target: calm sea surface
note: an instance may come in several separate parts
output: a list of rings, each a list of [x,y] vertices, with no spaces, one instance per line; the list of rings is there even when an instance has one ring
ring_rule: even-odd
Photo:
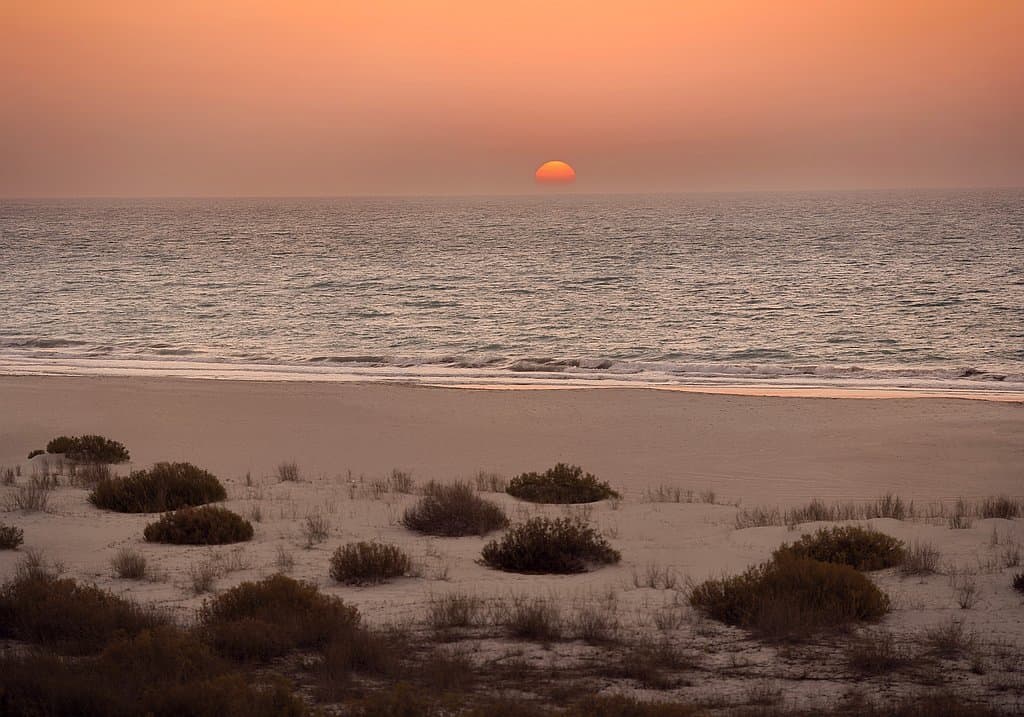
[[[579,196],[407,199],[0,202],[0,373],[147,373],[214,377],[389,380],[460,384],[752,384],[958,387],[989,391],[1024,390],[1024,191],[950,193],[661,196]]]

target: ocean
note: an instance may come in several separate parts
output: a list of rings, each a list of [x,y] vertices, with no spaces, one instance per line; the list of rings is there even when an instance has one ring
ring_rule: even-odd
[[[159,375],[252,379],[394,381],[467,386],[776,386],[867,387],[985,392],[1024,392],[1024,190],[950,192],[658,195],[547,195],[512,197],[190,200],[0,201],[0,373]]]

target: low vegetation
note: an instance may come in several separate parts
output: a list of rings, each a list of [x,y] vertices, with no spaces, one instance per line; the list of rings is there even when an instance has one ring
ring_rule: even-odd
[[[915,541],[904,552],[904,558],[899,567],[900,573],[906,576],[919,576],[930,575],[938,572],[940,555],[939,551],[930,543]]]
[[[124,579],[140,580],[146,577],[147,573],[147,562],[144,556],[140,553],[130,548],[121,548],[111,560],[111,564],[114,575],[119,578]]]
[[[46,512],[49,506],[49,499],[56,482],[51,476],[33,476],[27,483],[16,487],[15,491],[7,496],[5,508],[12,511],[20,511],[25,513]]]
[[[0,524],[0,550],[13,550],[18,548],[23,542],[24,537],[23,530],[14,526],[9,526],[4,524]]]
[[[1012,584],[1014,589],[1020,593],[1024,593],[1024,573],[1019,573],[1014,576]]]
[[[178,628],[161,627],[133,636],[116,639],[96,657],[73,661],[37,654],[0,658],[0,671],[4,676],[4,685],[0,693],[0,713],[62,717],[89,715],[127,717],[143,714],[164,717],[179,715],[230,717],[302,717],[311,713],[284,679],[240,674],[214,654],[192,634]]]
[[[251,540],[254,533],[251,523],[232,511],[216,506],[203,506],[195,508],[185,508],[164,514],[160,519],[146,526],[144,530],[144,538],[148,542],[195,545],[214,545],[235,543]]]
[[[86,463],[118,464],[130,461],[130,453],[122,443],[97,435],[73,436],[75,437],[61,436],[52,440],[47,444],[46,452],[52,454],[61,454],[74,461]]]
[[[620,497],[617,492],[611,489],[607,482],[599,482],[594,475],[585,472],[578,466],[560,463],[543,473],[530,472],[518,475],[509,482],[506,492],[516,498],[537,503],[573,504],[595,502],[606,499]]]
[[[214,475],[189,463],[163,463],[155,463],[149,470],[134,471],[128,477],[99,479],[88,500],[97,507],[118,512],[131,513],[163,512],[225,500],[227,496],[224,487]]]
[[[479,497],[469,483],[459,483],[444,485],[432,482],[426,485],[423,498],[415,505],[406,510],[402,519],[403,526],[414,531],[430,535],[450,537],[472,535],[482,535],[506,527],[509,521],[503,510],[497,504]]]
[[[166,616],[93,586],[81,584],[72,579],[54,576],[41,569],[21,569],[13,579],[0,588],[0,636],[42,645],[71,654],[87,654],[97,652],[117,635],[132,635],[167,622]]]
[[[324,595],[314,585],[278,574],[257,582],[245,582],[207,601],[199,611],[199,620],[204,636],[219,653],[235,659],[265,661],[297,649],[323,648],[333,641],[350,636],[357,627],[360,619],[356,608],[345,604],[341,599]]]
[[[691,605],[708,616],[727,624],[747,628],[767,639],[802,639],[820,629],[839,626],[852,622],[877,620],[889,611],[890,599],[861,573],[849,566],[784,555],[778,559],[749,569],[740,575],[726,578],[709,580],[695,587],[690,596]]]
[[[351,585],[363,585],[381,583],[393,578],[400,577],[408,573],[411,568],[411,561],[408,555],[396,546],[382,543],[361,541],[347,544],[337,549],[330,559],[330,576],[339,582]]]
[[[299,468],[295,461],[280,463],[277,468],[277,477],[280,482],[299,482],[301,479]]]
[[[513,527],[499,540],[492,541],[483,548],[482,557],[484,564],[505,571],[525,573],[551,573],[568,574],[584,572],[594,565],[617,563],[621,557],[593,527],[579,519],[569,518],[550,519],[545,517],[536,517]]]
[[[773,558],[778,559],[784,555],[846,565],[862,571],[872,571],[894,567],[902,563],[904,555],[903,542],[883,533],[867,528],[856,526],[843,526],[839,527],[824,528],[812,535],[806,534],[792,545],[784,544],[774,554]]]
[[[1004,496],[985,499],[980,506],[980,513],[982,518],[992,518],[1015,519],[1021,515],[1022,511],[1022,503]]]

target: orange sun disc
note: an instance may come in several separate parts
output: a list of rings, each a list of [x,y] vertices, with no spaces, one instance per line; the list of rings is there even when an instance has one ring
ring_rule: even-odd
[[[571,166],[564,161],[547,161],[539,167],[535,173],[535,181],[540,184],[549,184],[564,185],[573,183],[577,177],[575,171]]]

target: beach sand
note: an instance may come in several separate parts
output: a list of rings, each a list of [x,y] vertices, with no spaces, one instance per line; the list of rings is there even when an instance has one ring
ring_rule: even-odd
[[[295,561],[289,572],[357,605],[369,623],[421,625],[433,599],[452,592],[470,593],[490,602],[535,595],[556,602],[567,616],[586,605],[612,605],[623,634],[634,640],[661,631],[690,651],[700,674],[654,696],[745,703],[758,690],[777,693],[794,706],[838,699],[854,688],[895,696],[920,688],[920,678],[888,675],[867,679],[849,672],[842,650],[831,648],[815,656],[762,645],[736,630],[704,621],[685,605],[686,582],[737,572],[769,558],[773,549],[824,524],[737,528],[736,515],[748,507],[794,506],[810,500],[869,500],[891,491],[922,506],[955,499],[1024,494],[1024,404],[932,399],[853,400],[736,396],[642,390],[481,391],[384,385],[265,383],[159,379],[1,377],[0,382],[0,467],[22,465],[22,482],[48,458],[25,456],[58,434],[100,433],[126,443],[137,468],[158,460],[187,460],[217,473],[228,487],[228,507],[253,520],[257,535],[251,543],[215,548],[153,545],[142,542],[142,529],[154,516],[113,514],[88,505],[86,489],[66,485],[54,490],[47,513],[4,512],[0,520],[25,529],[24,549],[0,552],[0,578],[10,577],[27,547],[40,550],[72,576],[170,609],[187,621],[205,597],[191,590],[191,573],[206,562],[221,565],[216,590],[278,571],[282,552]],[[941,516],[908,520],[880,518],[862,522],[906,541],[928,541],[940,551],[941,574],[906,578],[890,569],[872,577],[893,599],[894,610],[879,626],[913,651],[927,652],[926,631],[957,621],[977,637],[986,672],[976,673],[969,657],[943,665],[942,679],[962,694],[1010,707],[1024,699],[1020,657],[1024,650],[1024,614],[1009,581],[1019,569],[1008,556],[1024,542],[1022,519],[974,518],[968,528],[953,530]],[[501,504],[514,521],[534,515],[577,515],[590,519],[623,555],[621,564],[574,576],[528,576],[493,571],[476,562],[488,537],[427,538],[406,531],[398,521],[417,495],[391,492],[374,485],[395,468],[411,471],[415,481],[470,479],[479,469],[505,474],[544,469],[557,461],[578,463],[622,492],[624,500],[572,507],[527,505],[502,493],[481,494]],[[364,589],[339,585],[327,576],[329,554],[346,541],[376,539],[397,543],[413,557],[419,575]],[[504,655],[564,667],[595,659],[579,640],[527,645],[489,637],[475,644],[474,660],[502,660]],[[135,582],[111,577],[110,558],[123,546],[145,554],[155,578]],[[307,515],[323,515],[331,531],[326,541],[306,549],[301,531]],[[694,491],[694,502],[662,502],[651,497],[659,485]],[[279,462],[296,461],[304,480],[282,484],[274,475]],[[964,580],[974,582],[978,597],[969,610],[958,605]],[[656,627],[654,617],[677,611],[672,627]],[[672,577],[649,584],[652,573]],[[4,498],[17,488],[0,487]]]

